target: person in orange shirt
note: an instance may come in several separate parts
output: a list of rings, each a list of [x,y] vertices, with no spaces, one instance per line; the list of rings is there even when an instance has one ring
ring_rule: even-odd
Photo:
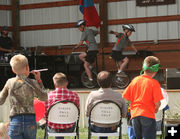
[[[160,100],[164,98],[163,97],[161,92],[161,88],[159,82],[152,78],[156,75],[156,74],[161,66],[158,58],[153,56],[150,56],[146,57],[143,63],[143,68],[141,72],[141,74],[143,75],[138,76],[132,80],[128,87],[127,87],[123,93],[123,98],[130,101],[131,102],[130,106],[132,123],[133,128],[135,133],[136,139],[156,139],[156,128],[155,113],[157,113],[160,106]]]

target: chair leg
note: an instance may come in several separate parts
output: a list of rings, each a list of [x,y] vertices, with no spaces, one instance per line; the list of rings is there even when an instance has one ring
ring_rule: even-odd
[[[122,131],[121,133],[122,129],[120,124],[119,129],[119,139],[122,139]]]
[[[47,127],[45,127],[44,138],[44,139],[48,139],[48,131]]]
[[[79,139],[79,126],[77,124],[76,133],[75,139],[76,139],[76,135],[77,137],[77,139]]]
[[[90,132],[91,128],[89,126],[88,129],[88,139],[91,139],[91,132],[90,134],[91,130]]]
[[[160,137],[160,139],[164,139],[164,120],[165,110],[163,109],[162,121],[161,125],[161,129],[162,133]]]
[[[90,131],[88,131],[88,139],[91,139],[91,135]],[[87,129],[89,130],[91,129]]]
[[[45,127],[44,138],[45,139],[46,139],[46,137],[47,129]]]
[[[91,139],[91,134],[92,133],[88,132],[88,139]]]

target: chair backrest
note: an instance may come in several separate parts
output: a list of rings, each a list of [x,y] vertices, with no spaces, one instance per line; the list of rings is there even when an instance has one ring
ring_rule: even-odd
[[[108,100],[104,100],[102,101],[101,101],[95,104],[90,111],[90,121],[95,123],[104,124],[111,124],[120,122],[122,116],[121,115],[121,109],[118,104],[112,101]]]
[[[50,122],[58,124],[68,124],[77,122],[78,118],[79,120],[80,111],[77,105],[74,103],[70,101],[64,100],[66,101],[59,101],[53,104],[49,109],[47,115],[47,120]]]

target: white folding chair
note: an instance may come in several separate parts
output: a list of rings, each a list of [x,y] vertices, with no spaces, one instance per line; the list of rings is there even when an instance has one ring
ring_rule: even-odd
[[[48,121],[52,123],[61,124],[68,124],[75,123],[75,131],[71,133],[53,133],[48,131],[48,124],[46,124],[45,134],[44,139],[47,139],[49,135],[50,136],[58,137],[69,136],[73,136],[78,139],[79,139],[79,121],[80,111],[77,105],[74,103],[70,101],[65,100],[63,101],[59,101],[53,104],[49,109],[47,113],[46,119],[46,123],[48,123]]]
[[[102,100],[104,101],[100,101],[93,106],[90,111],[89,119],[88,138],[89,139],[91,139],[91,136],[98,136],[102,137],[115,136],[119,136],[119,139],[121,139],[121,128],[122,116],[121,109],[118,104],[112,101],[108,100]],[[95,124],[108,124],[106,125],[113,124],[118,124],[118,130],[116,132],[110,133],[97,133],[92,131],[91,129],[92,123]]]

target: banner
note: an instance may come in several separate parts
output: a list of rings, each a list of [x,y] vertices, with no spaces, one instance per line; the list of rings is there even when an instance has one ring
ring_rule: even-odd
[[[83,15],[83,17],[86,22],[86,26],[95,26],[97,29],[100,25],[101,21],[99,16],[94,5],[93,0],[80,0],[79,3],[79,8],[81,12]]]

